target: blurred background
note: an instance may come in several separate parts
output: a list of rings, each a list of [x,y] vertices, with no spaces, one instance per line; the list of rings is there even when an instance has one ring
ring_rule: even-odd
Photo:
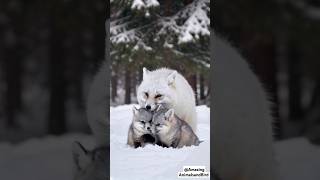
[[[54,135],[59,135],[72,132],[89,132],[85,112],[85,101],[92,76],[104,58],[105,52],[105,21],[107,16],[106,11],[106,1],[102,0],[89,1],[81,0],[53,0],[47,1],[33,0],[29,1],[17,0],[0,0],[0,7],[0,131],[0,141],[19,142],[32,137],[42,137],[49,134]]]
[[[239,0],[237,1],[215,1],[215,8],[213,12],[214,17],[213,22],[215,31],[233,44],[251,64],[252,68],[264,83],[274,103],[273,107],[275,119],[274,130],[277,139],[285,139],[299,136],[305,136],[313,143],[320,144],[320,75],[319,67],[320,47],[320,1],[316,0],[270,0],[266,1],[248,0]]]

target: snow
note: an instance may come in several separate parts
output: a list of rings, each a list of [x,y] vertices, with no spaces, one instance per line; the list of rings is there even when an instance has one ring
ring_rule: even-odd
[[[210,36],[210,20],[209,16],[210,12],[210,0],[195,0],[171,16],[167,17],[163,16],[158,16],[158,19],[150,23],[144,24],[137,27],[136,19],[131,19],[131,16],[123,15],[121,12],[112,14],[114,15],[110,28],[111,35],[110,39],[112,44],[135,43],[139,45],[134,47],[137,47],[147,50],[152,50],[148,37],[146,36],[149,32],[156,31],[154,35],[153,39],[159,39],[164,38],[165,40],[164,44],[179,44],[193,42],[197,40],[201,37],[206,37]],[[140,10],[145,10],[145,17],[149,17],[151,12],[148,8],[156,7],[160,5],[157,0],[134,0],[131,5],[131,9]]]
[[[173,48],[174,46],[174,45],[167,42],[165,42],[163,46],[163,47],[168,48]]]
[[[180,11],[171,17],[167,17],[160,19],[158,24],[161,28],[157,35],[158,36],[164,35],[165,37],[168,33],[168,31],[173,33],[178,36],[178,44],[191,42],[195,40],[199,39],[200,36],[210,36],[210,18],[207,16],[210,12],[210,8],[208,4],[210,4],[210,0],[196,0],[190,4]],[[182,20],[181,19],[185,21],[180,26],[178,22]],[[170,39],[166,40],[170,42]]]
[[[146,0],[146,5],[148,8],[155,7],[159,6],[161,4],[156,0]]]
[[[191,8],[190,6],[191,11],[190,9],[192,15],[187,19],[182,28],[180,34],[178,43],[184,43],[192,41],[195,39],[199,39],[199,36],[210,36],[210,29],[209,31],[210,23],[210,19],[207,14],[208,11],[210,11],[210,7],[209,10],[207,6],[208,1],[207,0],[203,0],[196,3]]]
[[[139,10],[143,8],[144,6],[145,8],[145,5],[143,1],[141,0],[134,0],[131,7],[133,9],[138,9]]]
[[[110,40],[112,40],[110,41],[116,44],[124,43],[128,43],[133,42],[139,40],[139,38],[136,33],[135,29],[133,29],[131,30],[122,32],[117,34],[118,35],[111,36]],[[115,33],[116,31],[115,29],[111,28],[111,34]]]
[[[296,138],[291,140],[281,141],[276,143],[276,156],[279,163],[280,172],[282,176],[282,180],[320,180],[320,174],[319,170],[320,164],[320,147],[310,144],[309,141],[304,138]]]
[[[209,169],[210,150],[209,145],[209,129],[210,109],[205,106],[201,106],[197,107],[198,119],[199,119],[198,134],[199,138],[204,141],[199,147],[186,147],[181,149],[163,148],[150,145],[144,148],[133,149],[126,146],[126,141],[128,126],[131,120],[131,109],[132,105],[125,105],[110,108],[111,118],[111,173],[114,180],[133,179],[176,179],[177,172],[181,171],[182,166],[189,165],[205,165]],[[71,150],[72,142],[77,141],[81,142],[87,149],[92,149],[93,145],[93,139],[91,136],[79,134],[69,134],[62,136],[49,136],[41,138],[34,138],[18,144],[12,144],[4,142],[0,142],[0,171],[1,179],[8,180],[22,179],[71,180],[73,167]],[[311,144],[303,137],[286,140],[275,143],[276,157],[279,164],[280,173],[282,176],[281,180],[320,180],[320,147]]]
[[[0,143],[0,173],[1,179],[6,180],[27,179],[52,180],[69,180],[73,179],[72,168],[73,170],[72,153],[72,143],[77,140],[83,144],[87,147],[93,147],[92,141],[91,137],[85,135],[75,134],[72,134],[59,137],[50,136],[43,138],[36,138],[28,140],[22,143],[16,145],[7,143]]]
[[[131,6],[132,9],[135,9],[140,10],[144,8],[149,8],[156,7],[160,5],[158,1],[156,0],[134,0]]]
[[[135,179],[140,180],[147,179],[145,180],[154,179],[177,179],[177,173],[182,171],[183,166],[187,165],[206,166],[206,169],[210,169],[210,109],[205,106],[201,106],[197,107],[198,121],[198,132],[197,134],[200,140],[204,141],[197,147],[185,147],[181,149],[165,148],[157,146],[149,145],[143,148],[134,149],[126,145],[128,129],[132,119],[132,105],[126,105],[113,108],[110,109],[110,139],[111,177],[115,180],[127,180],[129,176],[133,180]]]

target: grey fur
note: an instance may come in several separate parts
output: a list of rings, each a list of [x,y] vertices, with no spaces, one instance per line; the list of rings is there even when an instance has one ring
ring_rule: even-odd
[[[138,109],[137,110],[134,106],[133,113],[133,120],[129,128],[128,135],[128,139],[127,144],[132,147],[136,148],[142,146],[140,147],[144,147],[147,143],[155,143],[155,139],[154,142],[148,142],[146,136],[149,136],[154,137],[154,132],[153,130],[151,120],[152,122],[152,112],[148,111],[147,110],[142,108]]]
[[[179,148],[181,148],[185,146],[190,146],[194,145],[198,146],[201,143],[196,135],[188,124],[184,121],[174,114],[174,110],[173,109],[161,108],[159,109],[154,113],[152,122],[158,144],[162,144],[168,147]]]

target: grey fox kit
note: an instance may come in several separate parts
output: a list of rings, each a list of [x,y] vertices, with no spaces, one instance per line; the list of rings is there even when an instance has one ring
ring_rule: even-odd
[[[174,109],[170,109],[158,108],[158,110],[154,113],[152,121],[153,126],[158,144],[162,144],[168,147],[178,148],[182,148],[184,146],[200,145],[200,142],[198,138],[191,128],[186,122],[182,120],[177,116],[176,115],[175,116]]]
[[[155,142],[154,133],[152,126],[152,116],[153,116],[152,112],[145,110],[147,109],[142,108],[138,109],[135,107],[133,107],[133,120],[129,128],[127,144],[132,147],[136,148],[139,147],[143,147],[148,143],[153,143]]]

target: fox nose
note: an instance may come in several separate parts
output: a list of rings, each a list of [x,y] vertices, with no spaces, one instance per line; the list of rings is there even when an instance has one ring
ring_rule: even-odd
[[[147,110],[150,110],[151,108],[150,104],[149,106],[148,104],[146,107]]]

